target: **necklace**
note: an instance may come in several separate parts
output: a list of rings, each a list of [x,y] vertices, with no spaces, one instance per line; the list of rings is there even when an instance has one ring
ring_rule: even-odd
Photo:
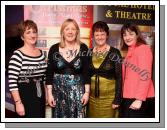
[[[95,49],[96,53],[102,53],[106,51],[107,49],[107,45],[106,43],[104,47],[97,47],[96,45]]]
[[[72,48],[68,47],[67,46],[66,51],[67,59],[72,59],[76,56],[77,52],[76,46],[74,46],[76,45],[72,46]]]
[[[108,53],[107,49],[108,45],[106,43],[105,45],[101,47],[97,47],[96,45],[95,49],[95,53],[94,53],[97,58],[104,59]]]
[[[66,44],[66,50],[69,51],[74,51],[76,47],[76,43],[72,44]]]
[[[67,52],[69,52],[71,54],[75,52],[77,50],[75,48],[77,47],[73,46],[72,48],[67,48]]]

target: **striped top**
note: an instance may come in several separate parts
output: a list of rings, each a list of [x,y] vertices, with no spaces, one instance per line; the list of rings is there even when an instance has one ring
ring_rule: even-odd
[[[25,78],[41,77],[45,77],[46,70],[47,64],[45,60],[45,56],[43,52],[41,50],[41,55],[39,56],[34,56],[36,57],[29,56],[25,54],[19,50],[15,50],[10,60],[9,65],[8,73],[9,85],[9,89],[10,91],[14,90],[18,90],[18,80],[22,78],[27,79]]]

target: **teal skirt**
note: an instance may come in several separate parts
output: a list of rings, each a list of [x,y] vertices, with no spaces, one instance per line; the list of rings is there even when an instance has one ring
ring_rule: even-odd
[[[83,77],[79,75],[60,74],[56,74],[54,77],[53,89],[52,90],[53,95],[56,102],[56,108],[55,106],[52,110],[52,117],[55,118],[81,118],[85,117],[85,108],[82,104],[81,101],[84,91]]]

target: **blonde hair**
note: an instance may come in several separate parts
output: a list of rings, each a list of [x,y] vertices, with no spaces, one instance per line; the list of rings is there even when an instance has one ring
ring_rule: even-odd
[[[63,30],[64,32],[65,27],[71,23],[73,23],[76,28],[77,32],[76,40],[77,44],[80,44],[80,31],[79,27],[77,23],[74,19],[66,19],[63,23],[61,27],[60,32],[61,38],[60,47],[64,48],[65,46],[65,40],[63,34]]]

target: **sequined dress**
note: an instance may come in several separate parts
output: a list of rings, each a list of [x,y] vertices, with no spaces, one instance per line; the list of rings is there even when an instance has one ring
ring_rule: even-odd
[[[88,60],[87,56],[82,55],[83,52],[87,52],[88,50],[87,46],[85,44],[81,44],[80,46],[80,50],[79,52],[71,62],[66,61],[63,56],[58,53],[59,51],[59,43],[52,46],[49,52],[48,59],[48,63],[47,76],[46,83],[49,85],[53,85],[52,93],[53,93],[54,98],[56,101],[56,107],[52,109],[52,117],[55,118],[81,118],[85,117],[86,113],[85,114],[86,111],[85,106],[82,105],[81,100],[82,97],[84,93],[84,88],[85,84],[90,84],[90,79],[88,75]]]

